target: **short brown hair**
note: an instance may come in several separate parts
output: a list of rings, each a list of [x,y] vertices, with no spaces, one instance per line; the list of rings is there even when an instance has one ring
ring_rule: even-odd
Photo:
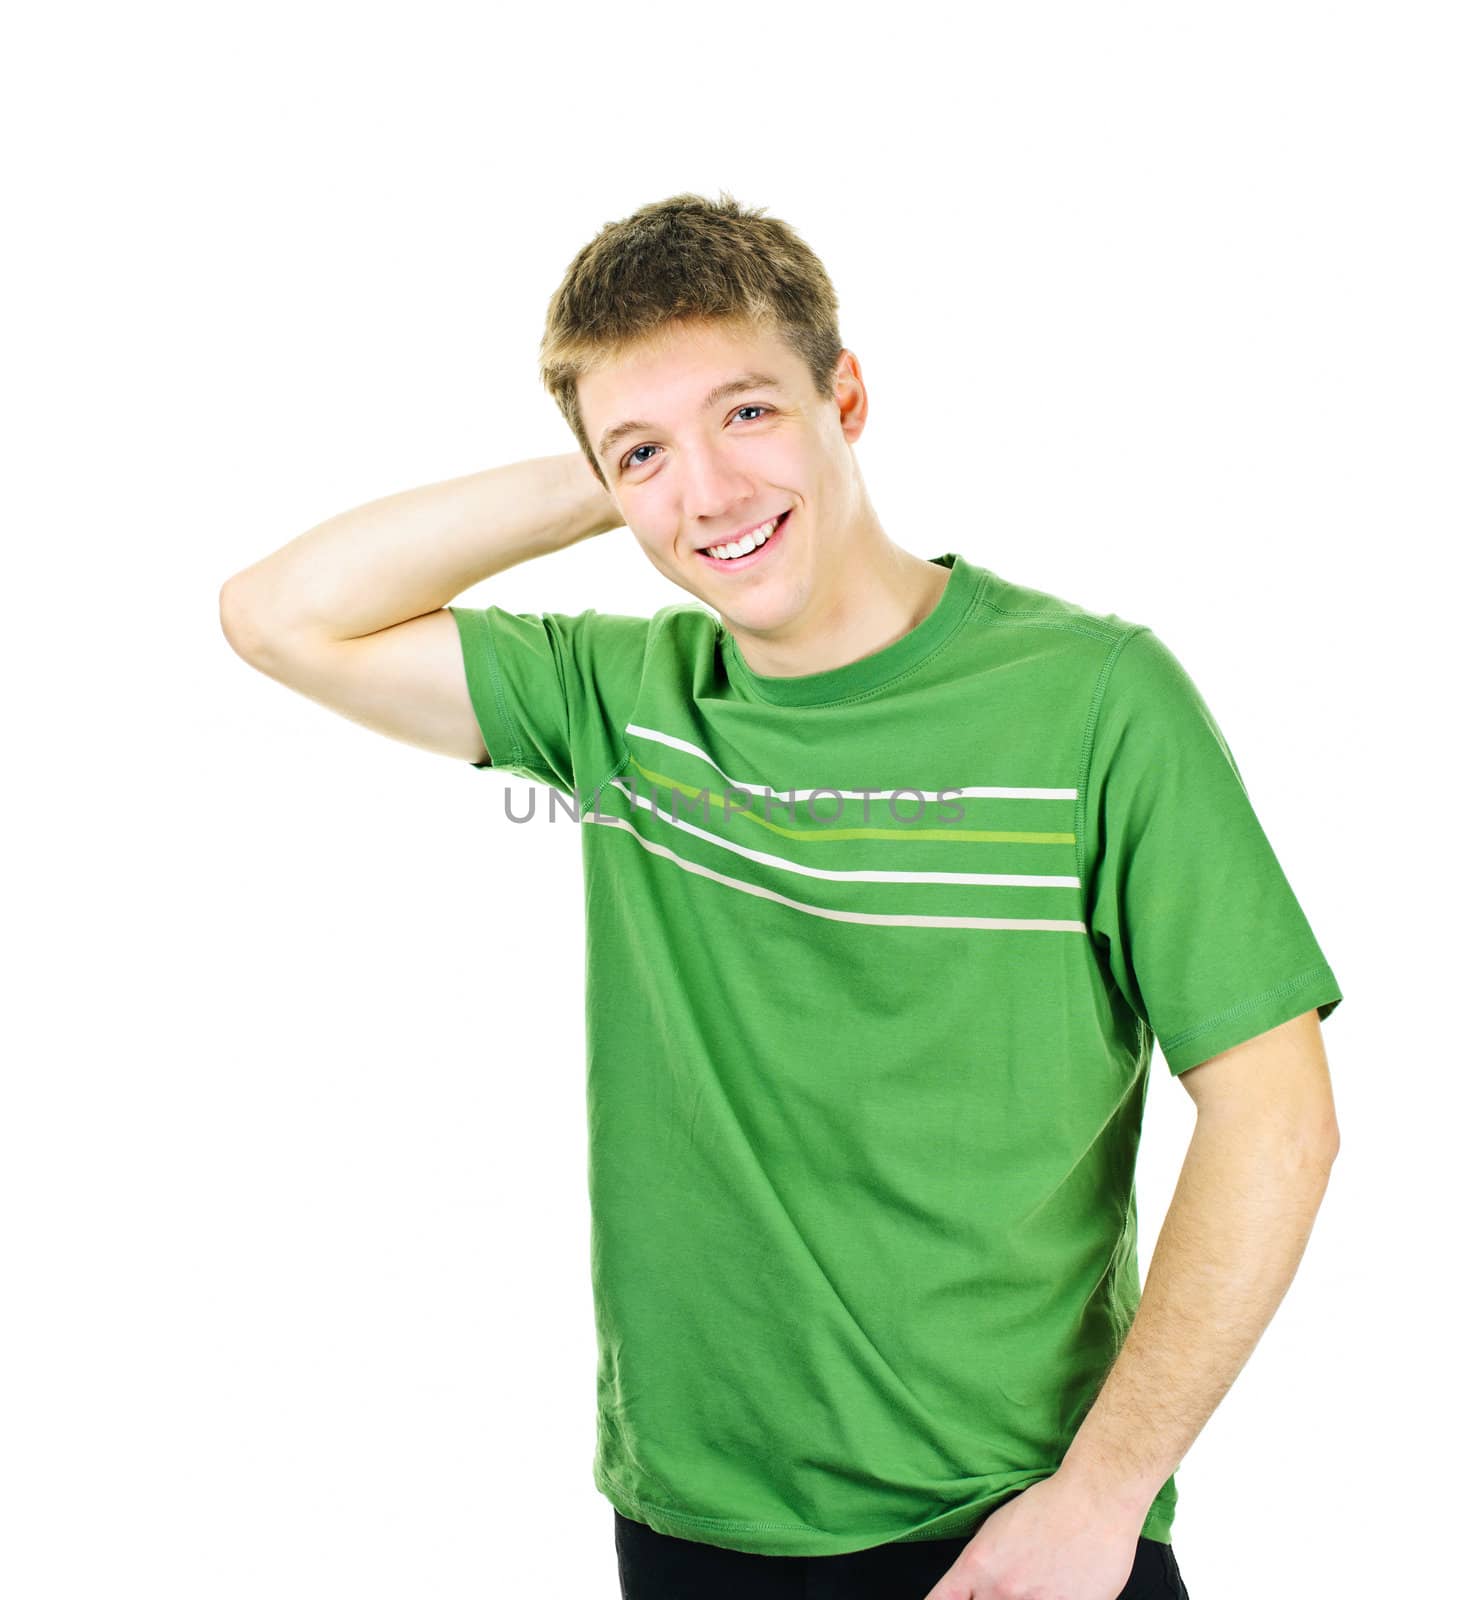
[[[651,339],[671,323],[733,322],[775,332],[807,362],[819,398],[832,399],[836,367],[842,350],[836,293],[820,259],[787,223],[764,215],[765,208],[745,209],[723,190],[717,202],[689,192],[644,205],[625,219],[609,223],[577,253],[550,301],[540,349],[540,375],[601,483],[605,481],[581,420],[578,378],[619,358],[634,344]]]

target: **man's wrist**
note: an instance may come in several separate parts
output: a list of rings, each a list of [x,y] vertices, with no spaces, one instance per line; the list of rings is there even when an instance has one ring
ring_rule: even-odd
[[[1153,1484],[1142,1476],[1123,1469],[1086,1445],[1078,1435],[1069,1448],[1055,1476],[1056,1480],[1076,1498],[1085,1502],[1104,1517],[1117,1517],[1141,1527],[1163,1483]]]
[[[564,477],[570,494],[576,498],[578,515],[570,520],[565,544],[572,544],[622,526],[623,520],[616,505],[581,450],[576,450],[563,456]]]

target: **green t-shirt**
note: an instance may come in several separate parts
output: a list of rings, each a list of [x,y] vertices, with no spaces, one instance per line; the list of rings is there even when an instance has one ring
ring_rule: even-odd
[[[1123,1342],[1139,1299],[1134,1169],[1154,1038],[1174,1074],[1313,1008],[1328,1017],[1341,991],[1254,812],[1230,750],[1190,677],[1150,628],[1089,611],[945,553],[951,576],[933,612],[893,644],[838,668],[790,678],[754,674],[714,612],[688,601],[643,617],[455,608],[470,695],[494,769],[532,779],[579,801],[586,900],[587,1076],[592,1282],[598,1343],[596,1485],[616,1509],[662,1533],[758,1554],[832,1555],[886,1542],[969,1536],[996,1505],[1054,1473]],[[1141,1532],[1169,1543],[1178,1489],[1171,1477],[1155,1497]]]

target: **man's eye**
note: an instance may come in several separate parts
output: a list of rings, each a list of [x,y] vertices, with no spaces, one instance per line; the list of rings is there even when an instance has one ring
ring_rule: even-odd
[[[636,448],[630,452],[622,459],[620,464],[621,470],[634,466],[645,464],[643,459],[637,460],[641,451],[650,451],[660,448],[652,445],[645,445]],[[753,404],[737,408],[736,416],[748,411],[766,412],[773,409],[767,406]]]

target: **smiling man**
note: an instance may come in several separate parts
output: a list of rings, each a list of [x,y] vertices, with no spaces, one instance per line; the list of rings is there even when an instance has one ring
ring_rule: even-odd
[[[949,570],[892,543],[872,507],[851,449],[867,421],[867,390],[854,352],[840,349],[832,378],[835,394],[831,402],[818,394],[805,362],[774,329],[736,322],[681,323],[577,380],[581,416],[614,418],[599,434],[596,457],[621,514],[650,560],[667,578],[715,608],[751,670],[766,676],[798,676],[855,659],[904,635],[933,610],[950,577]]]
[[[1185,1595],[1172,1547],[1177,1465],[1244,1363],[1294,1277],[1339,1141],[1320,1026],[1342,994],[1254,811],[1230,749],[1189,675],[1151,628],[1006,579],[958,551],[923,555],[892,541],[873,510],[855,458],[869,397],[823,266],[789,226],[732,202],[681,194],[608,226],[579,253],[550,301],[541,370],[579,449],[407,492],[333,518],[228,581],[220,599],[227,638],[259,670],[387,736],[555,788],[583,802],[593,1292],[599,1353],[596,1484],[611,1504],[625,1600],[718,1595],[960,1600],[997,1593],[1089,1600]],[[654,567],[691,597],[646,616],[449,605],[484,577],[624,524]],[[1143,1287],[1138,1284],[1134,1171],[1154,1047],[1197,1106],[1195,1133]]]

